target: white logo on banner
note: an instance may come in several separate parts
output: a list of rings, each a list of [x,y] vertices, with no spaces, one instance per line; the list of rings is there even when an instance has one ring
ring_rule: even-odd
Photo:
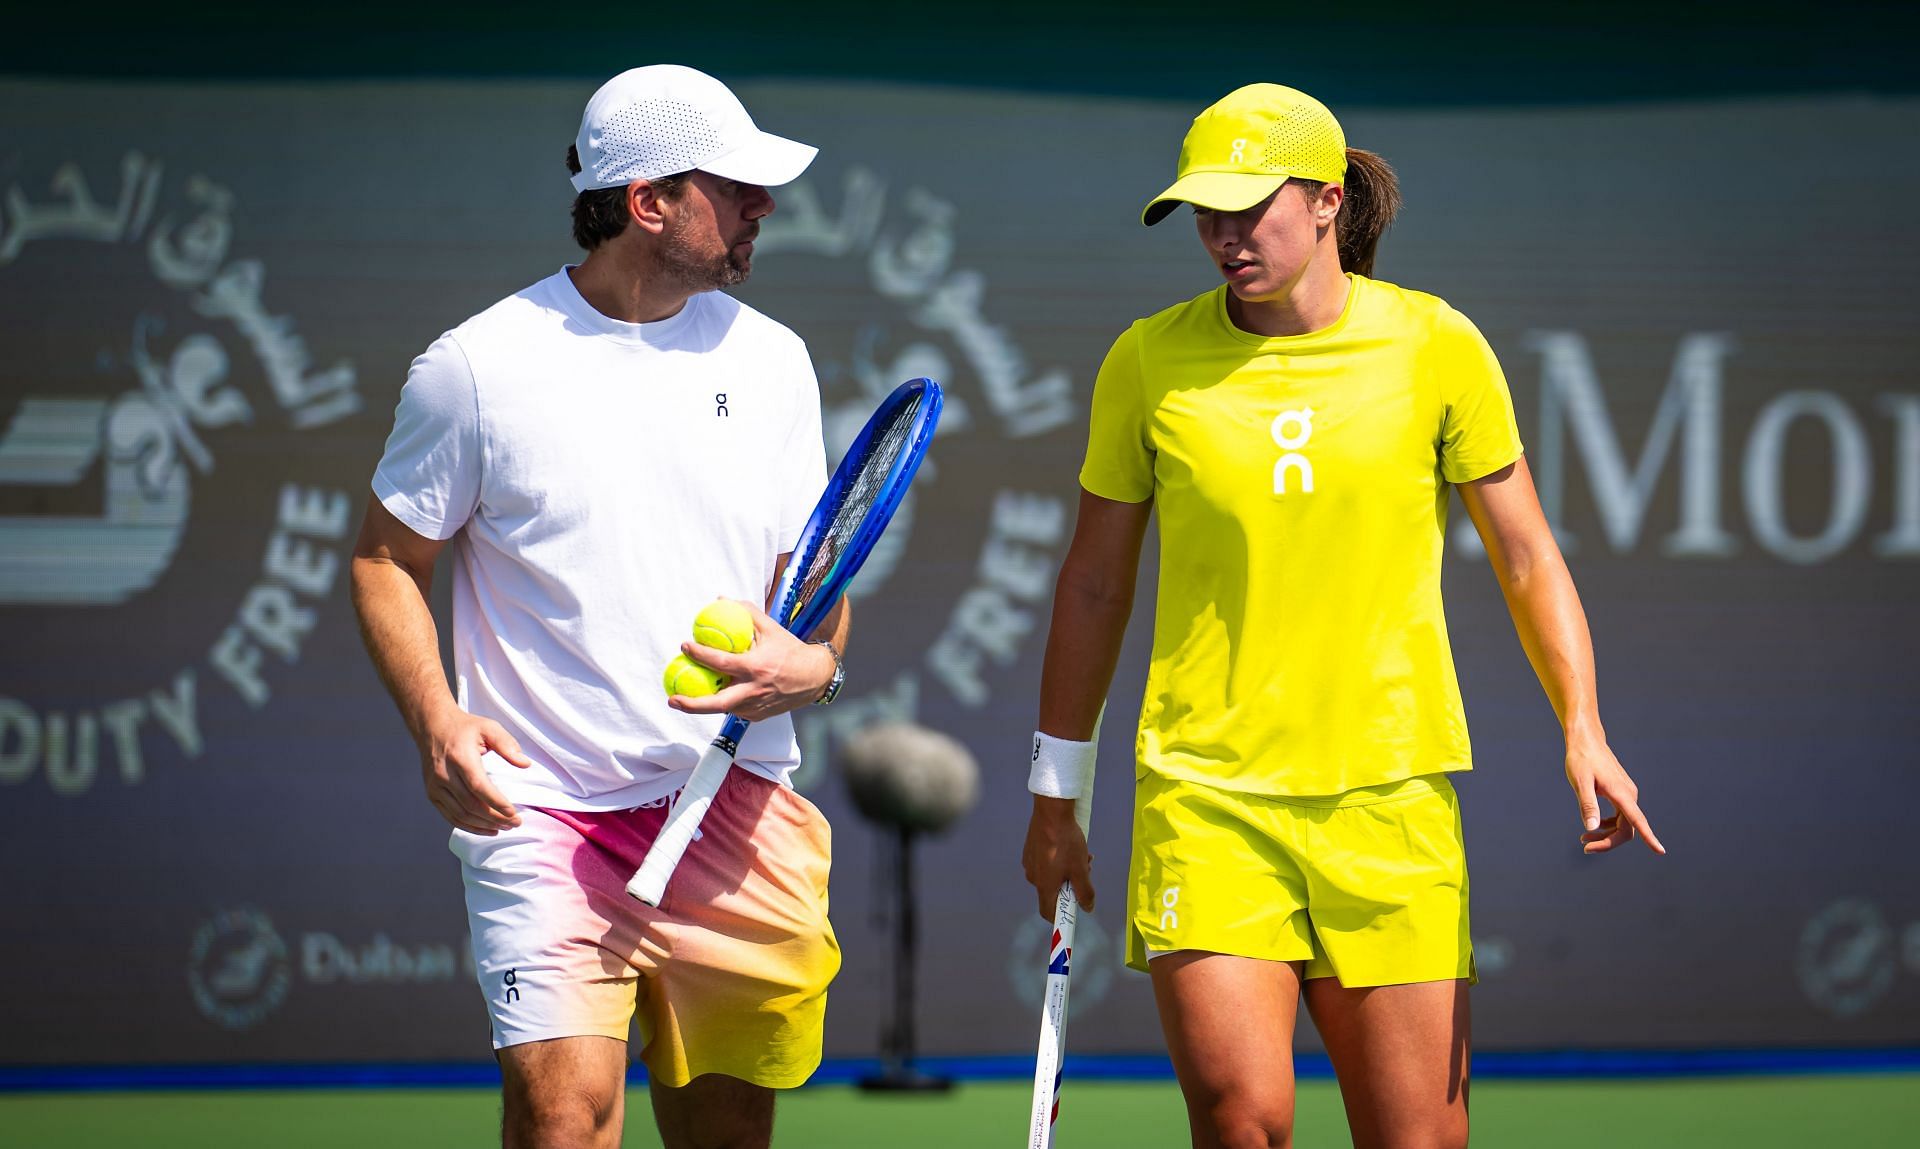
[[[1091,913],[1082,912],[1078,915],[1071,960],[1071,989],[1069,997],[1069,1017],[1076,1017],[1097,1006],[1110,991],[1117,963],[1110,936]],[[1018,999],[1028,1008],[1036,1011],[1041,1005],[1052,941],[1052,924],[1029,912],[1021,916],[1020,923],[1014,930],[1006,973]]]
[[[1566,552],[1599,545],[1616,554],[1634,554],[1648,541],[1666,558],[1694,561],[1723,560],[1748,551],[1732,512],[1743,512],[1750,541],[1766,554],[1795,565],[1829,562],[1863,540],[1877,559],[1920,559],[1920,393],[1884,392],[1857,406],[1831,390],[1794,390],[1768,397],[1747,428],[1744,444],[1726,442],[1739,428],[1729,410],[1725,375],[1739,347],[1730,334],[1691,332],[1679,338],[1664,389],[1634,454],[1634,438],[1615,422],[1614,410],[1641,404],[1617,398],[1631,389],[1604,384],[1586,339],[1574,330],[1528,332],[1523,347],[1539,361],[1539,421],[1527,450],[1543,510]],[[1565,528],[1572,464],[1582,472],[1601,528],[1599,541]],[[1816,530],[1788,522],[1788,490],[1807,483],[1828,493]],[[1476,559],[1485,554],[1476,531],[1463,516],[1453,529],[1452,554]],[[1656,495],[1677,490],[1677,518],[1670,531],[1658,525]],[[1523,370],[1515,358],[1508,367],[1517,387]],[[1738,498],[1725,491],[1729,479],[1737,481]]]
[[[200,927],[193,940],[187,974],[194,999],[203,1016],[226,1028],[243,1031],[257,1024],[282,1003],[292,979],[286,946],[265,915],[247,908],[224,912]]]
[[[1483,977],[1502,974],[1512,969],[1515,959],[1515,947],[1513,942],[1505,936],[1473,937],[1471,943],[1476,972]]]
[[[47,196],[33,196],[16,183],[0,199],[0,275],[32,248],[59,243],[62,266],[75,267],[72,244],[133,248],[158,301],[185,302],[195,317],[188,329],[169,332],[158,315],[133,316],[121,351],[105,357],[119,393],[83,395],[26,393],[0,432],[0,486],[55,491],[99,481],[102,512],[92,516],[24,515],[0,517],[0,607],[104,607],[127,603],[150,591],[174,561],[187,529],[195,485],[219,482],[215,434],[325,428],[360,409],[354,367],[346,360],[317,371],[291,317],[271,313],[265,300],[265,267],[257,260],[232,258],[234,195],[198,173],[187,179],[169,204],[163,163],[132,151],[121,158],[119,193],[107,203],[96,199],[80,164],[66,162],[52,172]],[[197,709],[201,670],[207,669],[256,709],[272,695],[263,665],[269,655],[292,664],[317,619],[313,604],[328,595],[338,575],[352,507],[347,493],[288,483],[279,487],[274,520],[264,525],[260,564],[227,624],[195,659],[147,691],[87,708],[40,711],[17,699],[0,697],[0,784],[19,784],[41,771],[55,794],[76,795],[90,791],[109,753],[124,784],[143,782],[142,728],[150,721],[165,731],[189,760],[204,750]],[[258,366],[267,394],[249,397],[235,379],[237,358],[249,355]],[[126,637],[149,647],[170,635],[164,603],[144,615],[153,631]],[[103,275],[124,276],[123,266],[107,264]]]
[[[329,931],[309,931],[299,935],[296,961],[285,942],[265,915],[251,908],[225,911],[201,926],[193,938],[188,965],[188,980],[198,1009],[212,1022],[237,1031],[254,1027],[281,1005],[294,983],[336,987],[440,984],[474,976],[471,950],[463,943],[403,944],[380,932],[358,944]]]
[[[1897,945],[1893,930],[1874,902],[1852,897],[1831,904],[1808,921],[1799,940],[1796,968],[1802,986],[1811,1001],[1837,1018],[1859,1016],[1886,995],[1894,983],[1898,962]],[[1920,938],[1920,926],[1909,933]]]
[[[917,186],[893,198],[878,173],[856,166],[845,173],[838,212],[829,212],[816,185],[803,179],[780,190],[780,210],[764,221],[759,250],[811,254],[857,263],[875,300],[872,319],[857,330],[847,362],[821,362],[827,444],[837,460],[882,398],[904,380],[925,375],[943,383],[947,398],[939,433],[943,441],[992,434],[1005,442],[998,450],[1074,425],[1079,416],[1067,371],[1035,369],[1007,331],[985,318],[987,279],[979,271],[958,266],[956,206]],[[881,720],[914,720],[923,686],[930,683],[970,709],[985,706],[991,695],[993,670],[1010,666],[1043,628],[1058,557],[1069,537],[1072,505],[1059,491],[982,487],[974,499],[986,522],[977,561],[918,665],[858,697],[845,696],[829,711],[795,716],[807,763],[796,780],[804,788],[817,779],[810,764],[825,762],[828,743]],[[936,450],[849,592],[855,598],[876,594],[892,575],[916,531],[915,504],[941,481]]]

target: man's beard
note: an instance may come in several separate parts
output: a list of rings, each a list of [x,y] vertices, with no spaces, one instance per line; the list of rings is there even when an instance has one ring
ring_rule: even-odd
[[[675,227],[664,235],[662,243],[658,249],[657,264],[661,276],[677,283],[693,294],[742,284],[751,273],[751,254],[736,254],[732,246],[717,254],[699,251],[689,239],[684,228]]]

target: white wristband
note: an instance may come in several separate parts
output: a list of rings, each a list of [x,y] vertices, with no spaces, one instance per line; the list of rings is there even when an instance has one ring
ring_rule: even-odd
[[[1029,786],[1030,792],[1046,797],[1076,799],[1090,797],[1095,767],[1097,742],[1064,740],[1035,731]]]

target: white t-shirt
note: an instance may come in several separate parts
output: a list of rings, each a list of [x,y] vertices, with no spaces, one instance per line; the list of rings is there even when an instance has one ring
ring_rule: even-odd
[[[564,268],[446,333],[413,362],[372,488],[385,507],[410,528],[429,539],[453,539],[456,695],[463,709],[501,722],[535,763],[523,771],[490,754],[488,772],[514,803],[577,810],[623,810],[676,790],[723,720],[669,709],[660,677],[701,607],[718,596],[762,602],[780,554],[791,550],[826,481],[818,386],[805,344],[791,331],[723,293],[697,294],[671,319],[635,325],[608,318],[586,303]],[[790,718],[783,716],[753,724],[739,748],[737,764],[783,784],[800,759]]]

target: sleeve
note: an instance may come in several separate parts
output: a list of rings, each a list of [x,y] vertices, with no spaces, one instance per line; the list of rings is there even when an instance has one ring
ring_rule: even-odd
[[[827,476],[819,384],[809,355],[802,343],[798,352],[796,404],[780,466],[781,481],[778,537],[780,553],[791,553],[826,484]]]
[[[396,518],[422,536],[437,540],[449,539],[464,526],[478,506],[482,469],[482,453],[477,390],[469,362],[451,333],[437,340],[411,364],[395,413],[394,424],[373,479],[373,493]]]
[[[1440,315],[1431,345],[1432,369],[1439,386],[1443,410],[1439,449],[1441,474],[1448,483],[1459,484],[1481,478],[1518,460],[1523,451],[1508,385],[1495,354],[1481,333],[1465,316],[1449,308]]]
[[[1115,341],[1102,364],[1095,381],[1086,454],[1080,474],[1080,486],[1098,497],[1135,504],[1149,500],[1154,492],[1155,451],[1149,439],[1139,349],[1139,324],[1135,323]]]

